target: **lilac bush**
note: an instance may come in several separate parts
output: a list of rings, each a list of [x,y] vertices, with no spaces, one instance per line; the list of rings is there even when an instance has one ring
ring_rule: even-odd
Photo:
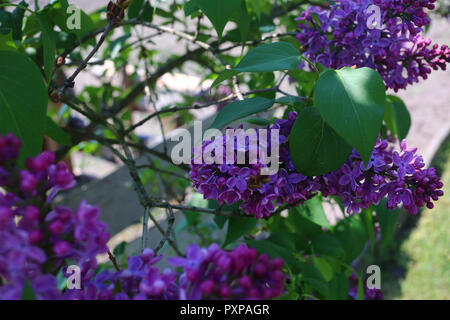
[[[115,0],[89,15],[83,11],[81,28],[70,29],[69,1],[52,1],[40,8],[38,3],[29,7],[26,1],[2,1],[0,15],[0,299],[105,300],[266,299],[383,299],[381,288],[368,289],[362,269],[367,247],[374,253],[383,252],[395,239],[400,207],[415,215],[424,207],[431,208],[443,194],[443,185],[434,168],[427,168],[421,155],[404,141],[412,122],[407,108],[400,98],[386,94],[387,89],[400,90],[442,68],[450,61],[450,48],[425,38],[424,33],[430,22],[429,11],[436,9],[434,0],[346,0],[309,2],[301,0],[167,1],[139,1]],[[100,209],[84,201],[72,209],[54,204],[57,195],[69,198],[77,182],[66,163],[56,161],[75,151],[98,154],[122,163],[128,171],[143,214],[140,254],[129,255],[123,242],[110,252],[108,225],[100,220]],[[202,142],[191,155],[191,121],[212,114],[205,109],[217,112],[211,128],[221,129],[240,120],[264,128],[251,137],[242,129],[230,140],[229,133]],[[202,86],[194,96],[187,95],[177,82],[181,79],[175,72],[197,73],[186,78]],[[324,201],[336,202],[347,214],[333,222],[323,208]],[[157,121],[159,138],[139,139],[141,126],[154,126]],[[160,235],[157,247],[147,248],[150,218]],[[99,83],[81,87],[77,78],[87,68]],[[197,237],[188,248],[176,241],[178,231]],[[278,119],[259,118],[271,108],[284,115]],[[167,213],[167,223],[161,224],[159,213]],[[179,146],[168,143],[179,133]],[[162,148],[152,146],[154,141],[164,141]],[[121,208],[113,214],[130,214]],[[174,37],[169,42],[159,36]],[[159,251],[165,249],[166,261]],[[169,268],[159,267],[167,261]]]
[[[249,165],[238,165],[236,148],[234,164],[196,164],[195,158],[192,160],[190,176],[193,181],[193,186],[208,199],[215,199],[220,204],[240,203],[240,207],[249,215],[253,215],[257,218],[269,217],[276,209],[274,202],[279,206],[283,204],[300,205],[320,192],[325,196],[334,195],[342,199],[342,203],[349,213],[358,213],[362,210],[380,202],[386,196],[388,200],[387,207],[393,209],[402,204],[411,214],[416,214],[419,208],[425,206],[432,208],[433,202],[443,195],[442,184],[434,168],[425,168],[422,156],[416,154],[417,148],[408,148],[404,140],[400,143],[401,148],[397,151],[385,140],[378,139],[367,167],[354,149],[344,166],[334,171],[320,176],[308,177],[296,171],[290,158],[289,147],[285,142],[288,138],[293,124],[297,117],[297,112],[291,112],[286,120],[278,120],[267,130],[280,129],[279,147],[280,157],[280,169],[277,173],[266,176],[260,174],[260,169],[265,166],[260,162]],[[248,157],[252,147],[258,146],[247,138],[245,142],[245,151]],[[215,141],[223,147],[223,154],[226,154],[227,135]],[[214,141],[204,141],[201,148],[204,149]],[[233,137],[235,144],[237,144],[237,137]]]
[[[346,66],[369,67],[377,70],[385,81],[386,87],[397,90],[406,88],[408,84],[418,82],[420,78],[427,79],[428,75],[433,70],[446,69],[446,64],[450,62],[450,48],[446,45],[432,44],[431,40],[423,37],[422,32],[430,23],[427,11],[434,9],[436,0],[405,0],[401,1],[393,0],[363,0],[359,1],[349,0],[338,0],[327,9],[312,7],[303,12],[299,18],[297,39],[301,42],[301,52],[314,62],[319,62],[326,67],[338,69]],[[370,5],[379,6],[381,15],[381,26],[371,26],[368,22],[373,12],[367,10]],[[302,61],[300,68],[306,64]]]

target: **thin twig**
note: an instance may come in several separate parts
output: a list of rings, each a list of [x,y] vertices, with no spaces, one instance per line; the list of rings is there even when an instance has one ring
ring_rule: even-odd
[[[145,207],[144,210],[143,223],[142,228],[143,226],[141,241],[141,251],[142,251],[146,248],[147,244],[148,230],[149,209],[149,207]]]
[[[75,79],[81,71],[85,69],[89,61],[95,54],[99,49],[105,40],[109,33],[113,28],[116,23],[116,17],[118,16],[120,9],[116,8],[112,17],[109,21],[99,40],[95,46],[87,56],[78,66],[71,76],[67,79],[62,87],[61,87],[60,91],[61,95],[68,87],[73,87]]]
[[[120,268],[117,261],[115,256],[113,255],[109,249],[108,250],[108,256],[114,267],[115,267],[116,271],[120,271]]]
[[[162,114],[180,111],[189,110],[196,110],[205,108],[219,104],[225,102],[231,102],[237,97],[237,93],[232,93],[226,97],[219,99],[219,100],[200,105],[196,104],[188,106],[181,106],[164,109],[159,110],[147,116],[135,124],[126,129],[127,134],[133,131],[140,126],[141,126],[153,118]],[[242,99],[243,101],[243,96],[248,96],[252,94],[262,93],[269,92],[277,91],[279,87],[271,87],[273,88],[268,88],[253,90],[243,93],[241,93]]]
[[[169,211],[168,226],[165,233],[164,233],[163,237],[156,248],[154,249],[155,255],[160,250],[169,239],[172,232],[173,226],[175,221],[175,217],[171,205],[170,205],[165,209]]]

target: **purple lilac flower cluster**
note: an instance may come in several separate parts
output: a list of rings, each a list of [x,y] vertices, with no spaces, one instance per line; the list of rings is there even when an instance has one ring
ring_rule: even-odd
[[[196,244],[192,244],[188,250],[186,258],[178,257],[169,259],[170,263],[175,266],[182,267],[184,271],[180,278],[181,297],[189,299],[198,299],[202,298],[211,299],[271,299],[281,295],[284,283],[284,276],[281,270],[283,266],[283,261],[277,258],[272,260],[265,254],[260,254],[253,248],[248,248],[244,243],[230,252],[221,249],[215,243],[206,248],[199,248]]]
[[[330,194],[340,197],[348,212],[358,213],[362,209],[366,209],[373,204],[378,204],[382,198],[387,197],[387,207],[394,210],[400,204],[412,214],[417,214],[419,208],[426,205],[430,210],[434,206],[432,201],[437,201],[443,194],[442,188],[443,184],[438,177],[434,168],[424,169],[425,165],[422,156],[416,154],[417,148],[408,148],[404,139],[400,144],[400,152],[395,151],[386,140],[378,139],[368,164],[366,167],[357,153],[353,151],[348,161],[339,169],[328,174],[322,176],[323,182],[321,189],[322,194],[326,196]]]
[[[56,299],[61,295],[57,289],[55,275],[65,261],[75,261],[82,269],[83,275],[97,267],[96,255],[107,251],[106,244],[109,238],[105,225],[98,220],[99,210],[83,202],[75,213],[68,208],[58,207],[51,209],[50,202],[59,190],[67,190],[75,185],[74,176],[69,172],[65,163],[54,164],[55,158],[53,153],[46,151],[33,158],[27,159],[25,168],[20,170],[17,161],[21,145],[20,140],[10,134],[0,139],[0,207],[0,299],[20,299],[25,281],[29,281],[38,299]]]
[[[281,295],[284,283],[284,276],[281,270],[283,263],[280,259],[270,260],[266,254],[259,255],[255,249],[242,245],[229,252],[220,249],[217,244],[213,244],[206,248],[200,248],[195,243],[188,248],[187,257],[173,257],[168,260],[173,266],[182,268],[184,273],[180,274],[168,268],[161,272],[154,264],[161,260],[162,256],[156,256],[151,249],[145,249],[141,255],[128,258],[128,269],[112,272],[107,270],[100,273],[84,283],[84,288],[80,290],[67,290],[64,296],[65,299],[90,300],[131,300],[137,300],[158,299],[171,300],[228,299],[270,299]]]
[[[179,299],[179,290],[176,282],[178,274],[168,269],[161,271],[153,265],[161,260],[162,256],[155,256],[153,250],[146,248],[141,255],[128,257],[128,268],[126,269],[113,272],[108,269],[97,274],[91,274],[89,279],[84,279],[82,289],[67,290],[63,295],[63,299],[78,300],[140,300],[157,299],[162,300],[175,299]]]
[[[395,151],[386,140],[378,139],[367,167],[366,167],[355,149],[345,164],[340,168],[328,174],[312,177],[307,177],[296,171],[290,158],[289,147],[286,141],[297,116],[297,112],[290,112],[287,119],[277,120],[268,130],[278,129],[280,134],[279,144],[280,162],[280,170],[274,174],[266,176],[260,175],[260,169],[265,166],[259,162],[254,164],[198,164],[195,158],[191,162],[190,176],[196,189],[203,194],[205,199],[215,199],[220,204],[240,203],[240,207],[247,215],[253,215],[257,218],[268,217],[274,212],[277,205],[285,204],[298,205],[320,192],[325,196],[333,195],[339,197],[349,213],[357,213],[370,206],[379,203],[381,199],[387,197],[387,207],[393,209],[402,204],[411,214],[416,214],[419,207],[433,208],[433,203],[444,193],[440,189],[444,186],[438,177],[434,168],[425,168],[422,156],[416,154],[417,148],[408,148],[405,141],[400,142],[401,151]],[[244,150],[249,153],[258,142],[247,140]],[[226,138],[213,140],[222,145],[225,155],[226,141]],[[204,150],[213,142],[205,140],[200,148]]]
[[[320,185],[317,180],[303,175],[296,171],[290,159],[289,149],[285,143],[297,116],[296,112],[291,112],[287,119],[278,119],[269,129],[269,133],[273,129],[279,129],[280,161],[285,164],[275,175],[261,175],[261,169],[265,166],[259,161],[253,164],[244,165],[224,164],[208,164],[204,163],[198,164],[194,156],[191,165],[190,177],[193,181],[193,185],[199,192],[203,194],[205,199],[215,199],[220,204],[232,204],[240,201],[240,207],[248,214],[259,218],[268,217],[275,209],[274,202],[280,205],[285,203],[292,204],[302,202],[314,196]],[[234,138],[235,148],[234,159],[237,164],[238,152],[244,151],[247,153],[246,157],[250,158],[248,154],[254,152],[258,154],[258,141],[253,141],[249,138],[241,139],[236,134]],[[194,150],[194,154],[201,154],[214,141],[204,141],[202,146],[198,147],[202,151]],[[225,135],[222,140],[213,140],[223,145],[223,154],[226,154],[227,137]],[[239,140],[245,142],[245,146],[237,146]],[[268,143],[268,155],[271,151],[270,143]],[[272,139],[269,134],[268,141]]]
[[[425,10],[434,8],[434,0],[338,0],[328,9],[312,7],[302,13],[299,19],[297,39],[300,40],[302,53],[312,61],[322,63],[325,67],[337,69],[346,66],[369,67],[377,70],[384,80],[387,87],[395,90],[404,89],[407,85],[418,81],[420,77],[426,79],[431,70],[446,69],[446,65],[450,60],[450,48],[446,45],[432,45],[430,39],[423,38],[420,34],[430,21]],[[382,25],[369,28],[368,23],[373,16],[373,11],[366,9],[373,5],[377,6],[380,10]],[[302,60],[300,68],[305,65]]]
[[[176,267],[182,267],[183,273],[176,272],[169,268],[162,271],[154,266],[163,256],[156,256],[151,249],[145,249],[141,255],[129,257],[127,268],[113,272],[108,270],[97,273],[97,255],[108,252],[106,244],[109,239],[106,225],[99,221],[100,210],[82,201],[75,213],[65,206],[52,208],[50,202],[58,190],[67,190],[75,185],[75,180],[64,163],[55,164],[55,155],[47,151],[26,161],[26,169],[20,170],[17,163],[21,141],[12,135],[0,138],[0,233],[0,299],[21,299],[26,281],[30,284],[37,299],[74,299],[81,300],[114,299],[118,300],[175,299],[258,299],[269,299],[281,295],[284,283],[284,276],[281,270],[284,263],[279,259],[271,259],[265,254],[259,255],[255,249],[242,245],[229,252],[221,249],[216,243],[207,248],[200,248],[193,243],[188,250],[187,257],[175,257],[169,260]],[[81,268],[81,289],[68,289],[63,292],[58,289],[57,274],[61,271],[66,278],[72,274],[66,269],[68,264],[75,264]]]

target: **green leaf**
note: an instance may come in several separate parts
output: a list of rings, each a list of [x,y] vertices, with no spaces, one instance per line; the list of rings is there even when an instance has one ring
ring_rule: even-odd
[[[47,104],[47,90],[44,84],[41,73],[35,63],[30,60],[27,56],[21,53],[12,51],[0,51],[0,133],[3,134],[11,132],[18,136],[22,141],[22,146],[20,158],[22,162],[26,157],[35,155],[40,152],[42,148],[42,144]]]
[[[29,280],[27,278],[24,283],[24,286],[21,298],[21,300],[36,300],[36,297],[32,286]]]
[[[129,5],[128,9],[127,10],[128,14],[128,18],[131,19],[136,18],[139,14],[143,6],[144,2],[144,0],[132,0]]]
[[[245,119],[244,121],[251,124],[259,126],[266,126],[271,124],[272,123],[268,120],[263,118],[257,117],[253,117],[251,118]]]
[[[277,42],[273,43],[269,43],[263,44],[250,51],[246,56],[244,56],[240,62],[233,70],[240,72],[264,72],[282,70],[291,70],[297,68],[300,61],[300,51],[287,42]]]
[[[372,252],[373,252],[375,245],[375,236],[374,223],[372,214],[372,210],[368,209],[367,210],[363,210],[361,214],[361,218],[363,222],[366,229],[366,231],[369,236],[370,244]]]
[[[148,22],[152,22],[155,12],[160,12],[160,10],[159,9],[155,7],[155,8],[152,7],[149,2],[146,2],[144,5],[142,17],[143,20]]]
[[[251,20],[249,15],[248,13],[247,6],[245,1],[242,1],[241,6],[241,7],[237,12],[237,23],[241,36],[241,41],[242,41],[244,45],[248,37],[248,33],[250,29],[250,24]]]
[[[340,242],[346,253],[345,262],[351,264],[361,253],[365,246],[367,235],[364,225],[362,221],[359,216],[355,215],[350,217],[345,218],[338,222],[333,231],[333,236],[337,238]]]
[[[384,198],[376,208],[376,216],[380,226],[381,241],[382,249],[384,250],[391,244],[395,234],[400,211],[398,209],[394,210],[387,209],[386,206],[387,200]]]
[[[75,28],[70,30],[67,26],[68,16],[66,9],[58,8],[52,8],[49,12],[49,17],[53,20],[54,24],[58,26],[62,30],[69,33],[75,34],[78,40],[81,40],[85,35],[91,31],[96,28],[95,24],[89,15],[84,12],[85,11],[80,10],[80,24],[81,28],[79,29]],[[96,42],[95,38],[90,38],[86,43],[94,46]]]
[[[411,124],[411,119],[410,114],[406,106],[403,101],[399,97],[391,95],[386,96],[386,111],[384,119],[387,126],[391,133],[397,136],[400,141],[407,137]]]
[[[289,137],[289,144],[292,162],[297,170],[305,175],[312,176],[325,174],[335,170],[342,166],[347,160],[352,150],[351,146],[336,133],[322,118],[317,108],[313,107],[307,107],[302,110],[296,119]]]
[[[193,0],[191,1],[185,2],[184,7],[184,12],[186,17],[190,16],[191,15],[199,10],[199,8],[196,3],[195,4]]]
[[[270,14],[262,13],[259,19],[258,24],[258,28],[261,33],[271,33],[275,31],[276,27],[275,23],[274,23],[273,19]]]
[[[5,34],[11,32],[12,32],[12,38],[15,40],[21,40],[22,34],[21,23],[20,26],[15,16],[10,12],[6,11],[1,11],[0,9],[0,33],[4,33]]]
[[[261,5],[262,1],[260,0],[249,0],[249,4],[253,10],[256,14],[257,18],[260,19],[261,13]]]
[[[72,142],[70,136],[57,124],[49,117],[47,115],[46,120],[44,133],[56,142],[62,145],[68,146],[72,146]]]
[[[295,252],[296,250],[296,241],[297,236],[296,234],[284,231],[272,231],[268,240],[280,246],[290,250],[290,251]]]
[[[120,53],[120,51],[126,43],[126,40],[132,35],[128,34],[123,35],[113,40],[110,44],[108,48],[111,59],[114,59],[118,57]],[[105,54],[107,53],[106,51]]]
[[[228,0],[226,1],[222,0],[192,0],[202,11],[206,15],[213,25],[218,35],[220,41],[223,33],[225,26],[232,16],[235,11],[239,10],[241,4],[241,0]]]
[[[15,40],[21,40],[22,36],[22,24],[25,12],[25,9],[24,9],[20,7],[16,7],[13,11],[12,14],[14,18],[14,26],[13,33],[16,33],[16,37],[13,36]],[[24,1],[22,0],[19,4],[19,5],[24,7],[28,7],[28,4]]]
[[[230,69],[226,69],[221,73],[219,75],[215,80],[211,86],[211,89],[217,86],[224,81],[231,78],[237,74],[238,72],[235,71]]]
[[[348,300],[349,296],[348,294],[349,292],[349,280],[345,274],[343,273],[339,273],[330,281],[329,286],[330,291],[329,298],[329,299],[336,300]]]
[[[276,99],[275,102],[276,103],[288,105],[292,105],[304,103],[304,99],[302,97],[294,96],[283,96],[283,97]]]
[[[225,224],[228,220],[228,216],[216,215],[213,220],[214,220],[214,221],[219,228],[222,229]]]
[[[330,281],[333,277],[334,272],[333,271],[333,270],[329,263],[323,258],[315,257],[317,256],[313,255],[313,262],[315,266],[320,272],[323,276],[326,281]]]
[[[193,194],[188,203],[189,206],[204,208],[208,208],[208,200],[205,200],[201,194],[197,192]],[[184,214],[187,221],[188,226],[197,225],[200,221],[200,213],[196,211],[186,210],[184,210]]]
[[[225,211],[232,212],[237,211],[239,208],[239,203],[233,203],[232,205],[228,205],[225,203],[221,205],[219,205],[217,201],[213,199],[209,199],[208,202],[208,208],[215,209],[219,208],[219,207]],[[226,216],[216,215],[213,220],[220,229],[222,229],[225,224],[228,220],[228,216]]]
[[[113,255],[116,257],[121,256],[123,254],[124,254],[127,244],[127,242],[126,241],[122,241],[115,247],[113,251]]]
[[[229,244],[235,241],[250,231],[256,226],[257,222],[256,218],[250,217],[239,217],[231,216],[228,220],[228,227],[225,241],[222,247],[225,247]]]
[[[50,85],[51,77],[55,60],[56,42],[56,37],[52,26],[47,16],[43,13],[37,13],[36,16],[38,20],[41,27],[41,37],[43,45],[44,59],[44,71],[48,85],[49,83]]]
[[[24,16],[25,11],[23,8],[16,6],[12,12],[6,11],[2,8],[0,8],[0,34],[7,34],[12,31],[12,36],[13,40],[22,40],[22,23]],[[28,4],[24,1],[22,1],[18,4],[25,7],[28,7]]]
[[[288,221],[292,226],[293,228],[298,234],[303,235],[311,239],[315,237],[318,234],[322,232],[321,226],[313,222],[307,218],[304,212],[306,209],[302,206],[291,208],[289,211]]]
[[[61,8],[65,11],[66,11],[69,5],[67,0],[59,0],[60,4],[61,4]],[[136,1],[137,0],[133,0],[132,2]]]
[[[326,233],[319,233],[312,241],[313,248],[315,253],[338,257],[342,257],[346,254],[340,243],[339,240],[334,237],[330,234]]]
[[[329,297],[329,286],[327,282],[321,273],[317,268],[313,266],[308,263],[300,263],[300,267],[303,273],[303,278],[304,282],[310,285],[314,289],[314,293],[318,293],[325,297]]]
[[[322,203],[322,196],[316,196],[306,201],[303,205],[297,208],[300,208],[300,212],[304,217],[322,227],[331,228],[323,208]]]
[[[57,49],[69,49],[76,45],[77,41],[76,35],[72,33],[68,33],[64,31],[60,31],[56,33],[56,39],[55,43]]]
[[[0,50],[7,50],[16,51],[17,49],[17,47],[14,42],[12,38],[12,32],[8,32],[7,34],[2,34],[4,33],[0,32]]]
[[[309,97],[310,97],[313,91],[314,87],[316,81],[318,76],[316,72],[314,71],[310,72],[302,69],[295,69],[290,71],[289,72],[289,76],[296,80],[296,81],[299,86],[300,87],[296,90],[298,91],[300,96]]]
[[[339,70],[328,70],[322,73],[316,83],[313,99],[315,105],[319,110],[324,120],[343,138],[353,147],[358,151],[367,166],[377,138],[380,131],[385,111],[385,87],[382,79],[377,71],[366,67],[358,69],[354,69],[345,67]]]
[[[57,284],[57,286],[58,290],[63,291],[67,286],[67,279],[64,275],[64,271],[63,268],[60,268],[56,276]]]
[[[269,109],[274,104],[274,100],[270,100],[265,98],[257,97],[249,99],[236,101],[224,107],[218,114],[216,118],[210,128],[217,128],[219,129],[229,124],[234,121],[256,113]]]
[[[305,218],[317,225],[321,227],[330,228],[330,223],[329,223],[322,206],[322,197],[317,196],[310,199],[300,206],[296,207],[297,212]]]

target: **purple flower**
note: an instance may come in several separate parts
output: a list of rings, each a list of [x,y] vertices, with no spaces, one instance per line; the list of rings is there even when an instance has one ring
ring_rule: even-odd
[[[430,22],[426,10],[434,7],[433,0],[416,1],[413,6],[409,0],[391,0],[381,1],[375,0],[359,1],[337,0],[328,8],[311,7],[302,13],[301,17],[297,19],[299,32],[296,36],[300,43],[304,55],[314,62],[320,62],[326,67],[336,69],[347,66],[367,67],[378,70],[387,87],[395,90],[404,89],[407,85],[418,81],[420,77],[426,79],[431,70],[444,69],[450,60],[450,49],[445,45],[440,47],[436,44],[432,46],[430,40],[423,38],[420,34]],[[365,12],[369,5],[377,5],[381,11],[381,25],[371,29],[367,24],[370,14]],[[302,61],[298,67],[302,68],[307,65]]]
[[[358,153],[354,149],[345,164],[340,168],[330,173],[315,177],[307,177],[296,171],[290,158],[290,150],[283,142],[288,136],[297,116],[296,112],[290,112],[287,119],[280,119],[267,129],[280,129],[280,171],[270,176],[260,176],[260,170],[265,165],[258,163],[244,166],[237,164],[204,164],[192,163],[190,175],[193,181],[193,185],[203,194],[205,199],[216,199],[220,204],[224,203],[231,204],[240,202],[240,207],[247,214],[251,214],[258,218],[268,217],[274,212],[279,204],[293,204],[300,205],[320,191],[323,196],[334,195],[341,198],[348,213],[358,213],[374,204],[378,204],[383,197],[388,197],[388,207],[393,209],[401,204],[414,215],[418,207],[432,207],[432,200],[440,198],[442,184],[437,176],[430,172],[431,180],[424,177],[424,167],[423,158],[416,154],[417,148],[408,148],[405,141],[401,141],[401,153],[394,151],[387,140],[378,138],[366,168]],[[405,181],[400,186],[396,181]],[[205,140],[203,147],[210,143]]]
[[[240,299],[244,298],[257,299],[269,299],[279,296],[282,292],[284,281],[284,276],[280,269],[283,267],[283,262],[279,259],[270,260],[267,255],[259,255],[255,249],[249,248],[245,245],[241,245],[230,252],[225,251],[221,249],[215,244],[211,245],[208,249],[200,249],[197,245],[193,244],[189,247],[187,258],[178,257],[169,259],[169,261],[172,265],[183,268],[184,273],[180,278],[180,283],[183,296],[188,299],[215,298],[225,298]],[[238,283],[232,279],[239,279]]]
[[[401,155],[400,155],[396,152],[394,152],[393,156],[393,160],[394,164],[398,167],[397,171],[399,179],[403,179],[404,178],[406,174],[413,174],[415,173],[415,169],[413,165],[411,163],[415,155],[411,152],[405,152]]]
[[[357,166],[352,167],[354,168],[350,168],[349,165],[345,164],[342,168],[343,175],[341,176],[339,180],[339,184],[343,186],[350,184],[351,190],[355,192],[357,184],[357,179],[360,174],[360,168]]]

